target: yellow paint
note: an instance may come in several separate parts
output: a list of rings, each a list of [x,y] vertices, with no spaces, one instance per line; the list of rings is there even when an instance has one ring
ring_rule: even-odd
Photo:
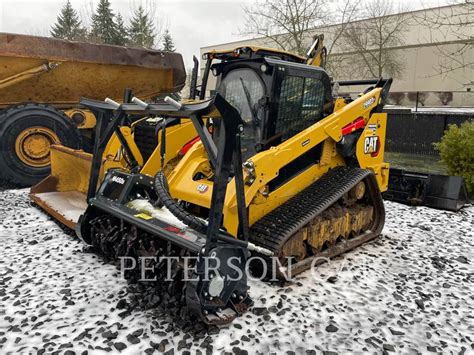
[[[148,220],[154,218],[144,213],[140,213],[133,216],[139,218],[146,220]]]
[[[26,165],[37,168],[47,167],[50,163],[50,149],[51,145],[60,143],[59,138],[53,130],[43,126],[33,126],[25,129],[18,135],[15,141],[15,152],[18,158]]]
[[[387,121],[387,113],[376,113],[371,116],[356,146],[356,155],[361,168],[366,168],[372,170],[376,177],[381,192],[386,191],[388,187],[389,169],[389,164],[384,162],[385,141]],[[368,148],[370,149],[367,153],[365,145],[371,141],[374,142],[374,137],[376,138],[379,145],[379,154],[372,156],[373,151],[371,147]]]
[[[32,192],[56,192],[77,191],[83,193],[87,193],[91,167],[92,155],[81,150],[76,150],[58,145],[51,146],[51,175],[41,182],[32,188]],[[175,158],[178,154],[180,148],[197,135],[192,124],[189,120],[185,120],[182,124],[167,128],[167,162]],[[123,149],[117,136],[114,133],[105,147],[102,162],[99,181],[101,181],[106,171],[113,168],[129,169],[123,155]],[[139,165],[143,167],[141,172],[148,175],[153,176],[158,172],[160,167],[159,148],[159,144],[146,164],[133,138],[133,132],[128,126],[119,128],[132,151]]]
[[[126,141],[129,147],[139,166],[141,167],[144,165],[144,161],[141,153],[138,147],[133,138],[132,130],[131,128],[126,126],[121,126],[120,130]],[[123,149],[122,146],[121,149]]]
[[[203,145],[201,142],[197,142],[179,162],[168,178],[170,192],[173,197],[182,199],[204,207],[209,208],[212,194],[212,183],[206,179],[194,180],[193,177],[199,172],[206,174],[210,173],[209,161]],[[204,184],[208,186],[208,190],[203,193],[199,192],[198,188],[200,184]]]
[[[10,71],[9,76],[5,77],[0,77],[0,90],[5,89],[21,82],[29,79],[33,77],[49,71],[54,69],[61,63],[48,63],[24,69],[24,67],[20,68],[16,67]]]
[[[143,99],[149,98],[160,93],[172,91],[176,83],[172,68],[148,68],[129,65],[119,65],[74,61],[57,61],[50,63],[43,58],[8,56],[0,55],[0,67],[3,71],[0,75],[0,106],[7,106],[22,102],[27,98],[32,101],[42,103],[67,105],[70,107],[77,106],[81,96],[102,100],[108,97],[120,102],[123,98],[123,90],[127,87],[132,87],[135,95]],[[51,65],[55,65],[54,70],[46,68]]]
[[[373,218],[373,206],[360,206],[351,210],[350,208],[343,208],[335,210],[330,216],[325,218],[318,216],[309,224],[305,226],[302,230],[307,237],[308,244],[312,248],[314,252],[320,252],[325,243],[332,245],[341,237],[348,238],[351,232],[358,234],[365,226],[370,225],[370,223]]]
[[[310,55],[312,56],[307,59],[306,63],[309,65],[320,67],[324,66],[326,58],[325,59],[326,50],[323,43],[324,37],[323,35],[319,35],[314,37],[315,40],[314,49]]]
[[[249,209],[249,221],[250,225],[301,191],[323,175],[332,167],[345,164],[344,159],[336,152],[335,143],[342,139],[341,129],[359,117],[363,117],[371,125],[374,121],[380,124],[379,132],[382,142],[385,138],[386,114],[373,114],[369,121],[370,113],[376,106],[381,93],[381,88],[375,88],[368,93],[347,104],[337,101],[339,109],[320,121],[292,137],[281,144],[259,153],[251,158],[256,170],[256,181],[250,186],[245,185],[245,197],[246,205]],[[198,142],[180,161],[169,177],[170,192],[174,198],[190,202],[206,208],[210,208],[213,184],[209,177],[210,172],[208,160],[202,144]],[[320,161],[299,174],[272,192],[268,192],[268,184],[278,176],[280,170],[285,166],[319,144],[323,144],[323,150]],[[238,222],[235,181],[231,180],[227,187],[226,198],[224,202],[224,225],[231,234],[235,235],[238,227]],[[385,190],[388,177],[388,164],[383,163],[383,154],[375,158],[357,155],[361,162],[361,167],[372,169],[376,175],[381,190]],[[195,180],[196,173],[203,173],[207,178]],[[368,134],[365,130],[363,134]]]
[[[183,146],[197,136],[196,131],[191,121],[187,119],[183,119],[181,123],[177,125],[166,128],[166,148],[165,165],[178,156],[179,152]],[[141,173],[147,175],[154,176],[161,168],[161,159],[160,155],[161,139],[161,134],[157,137],[158,145],[143,167]]]
[[[64,113],[76,124],[79,129],[90,129],[95,128],[96,124],[96,118],[94,114],[91,111],[83,109],[72,109],[68,110],[65,110]],[[76,115],[74,114],[78,114],[83,116],[84,120],[81,124],[77,124],[73,119],[73,115]]]

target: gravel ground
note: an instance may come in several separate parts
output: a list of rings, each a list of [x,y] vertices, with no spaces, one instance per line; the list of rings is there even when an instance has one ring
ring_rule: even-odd
[[[295,283],[282,287],[251,281],[250,285],[255,307],[226,328],[184,329],[171,322],[170,316],[152,309],[127,312],[122,308],[129,302],[131,289],[114,266],[105,263],[95,255],[83,252],[83,247],[71,232],[64,231],[49,218],[29,203],[26,190],[4,190],[0,195],[0,353],[38,352],[83,353],[99,353],[116,352],[135,354],[140,352],[201,353],[286,353],[309,354],[328,350],[339,352],[413,352],[474,353],[474,206],[469,206],[458,213],[444,212],[422,207],[414,208],[387,202],[387,221],[382,237],[319,268],[314,273],[304,272]]]

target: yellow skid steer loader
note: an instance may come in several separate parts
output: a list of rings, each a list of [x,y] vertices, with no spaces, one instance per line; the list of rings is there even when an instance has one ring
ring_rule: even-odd
[[[99,128],[95,143],[87,192],[87,208],[76,225],[76,231],[83,241],[108,258],[151,258],[151,273],[161,281],[166,273],[165,258],[175,258],[172,271],[175,292],[182,294],[189,311],[210,325],[228,323],[253,304],[248,291],[246,269],[253,256],[259,262],[251,268],[271,278],[285,279],[377,237],[382,230],[385,214],[381,193],[387,189],[389,168],[384,159],[386,116],[382,111],[392,79],[382,79],[332,82],[323,67],[325,52],[320,36],[305,57],[267,48],[243,47],[228,51],[213,51],[205,54],[206,66],[199,91],[194,74],[190,102],[177,102],[168,96],[163,103],[149,104],[133,96],[123,104],[83,99],[80,103],[96,114]],[[136,131],[141,124],[151,126],[158,144],[148,155]],[[358,99],[337,96],[337,86],[365,85]],[[216,94],[206,100],[206,86],[211,72],[217,79]],[[129,116],[142,115],[151,117],[131,126]]]

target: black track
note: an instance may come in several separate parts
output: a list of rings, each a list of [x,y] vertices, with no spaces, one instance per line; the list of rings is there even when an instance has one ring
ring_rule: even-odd
[[[293,264],[290,271],[293,276],[311,267],[311,264],[315,258],[330,258],[343,253],[361,244],[378,236],[383,228],[385,217],[384,205],[375,177],[369,170],[346,167],[335,167],[315,182],[283,204],[266,215],[251,226],[250,231],[250,241],[258,245],[273,251],[277,257],[285,242],[313,219],[331,206],[360,181],[365,180],[371,202],[374,207],[374,219],[370,230],[360,235],[337,244],[324,251]]]

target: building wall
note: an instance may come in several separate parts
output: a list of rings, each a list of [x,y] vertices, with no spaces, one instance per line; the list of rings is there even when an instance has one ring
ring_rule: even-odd
[[[431,106],[441,106],[442,104],[438,97],[439,92],[453,92],[453,100],[448,104],[451,106],[474,106],[474,67],[466,67],[462,69],[455,70],[446,74],[439,74],[439,53],[440,49],[453,52],[462,45],[451,42],[451,44],[435,45],[428,45],[405,47],[393,49],[394,55],[399,56],[404,62],[403,72],[400,76],[394,77],[391,92],[429,92],[428,97],[425,104]],[[351,70],[351,62],[349,59],[346,63],[346,68],[339,70],[344,73],[340,79],[356,79]],[[407,105],[415,105],[407,98],[403,100],[402,104]],[[356,88],[349,88],[348,91],[356,91]]]
[[[464,45],[465,42],[459,40],[459,35],[467,37],[470,30],[471,36],[473,30],[467,26],[463,28],[456,27],[457,34],[453,32],[451,28],[447,26],[436,28],[430,25],[429,20],[439,17],[450,17],[461,11],[465,12],[461,6],[457,5],[418,11],[394,16],[408,16],[407,30],[404,34],[403,45],[390,48],[394,55],[399,57],[405,63],[401,75],[394,78],[391,92],[432,91],[426,102],[427,105],[442,105],[434,92],[443,91],[453,92],[453,100],[450,104],[454,106],[474,106],[474,66],[458,69],[444,74],[440,74],[439,66],[443,52],[452,52]],[[354,69],[354,64],[351,59],[357,57],[345,51],[343,45],[335,45],[332,51],[332,55],[342,58],[344,63],[337,71],[338,75],[335,79],[360,79]],[[249,45],[275,47],[271,40],[263,38],[252,39],[208,46],[201,48],[201,54],[214,49],[226,49]],[[339,30],[339,26],[335,25],[316,29],[308,32],[307,41],[309,46],[314,35],[321,32],[325,35],[325,45],[329,48],[335,33]],[[465,62],[474,62],[474,50],[471,45],[470,51],[465,53]],[[216,81],[212,77],[208,85],[208,90],[214,89]]]

